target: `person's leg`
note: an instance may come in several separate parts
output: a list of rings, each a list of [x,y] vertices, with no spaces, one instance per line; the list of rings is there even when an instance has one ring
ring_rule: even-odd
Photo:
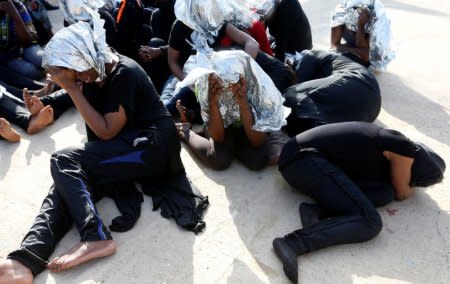
[[[204,163],[209,167],[215,170],[224,170],[228,168],[231,164],[233,159],[233,155],[235,146],[235,138],[232,131],[229,129],[225,129],[225,137],[223,143],[217,143],[212,140],[212,138],[207,138],[202,136],[187,128],[184,132],[179,134],[182,135],[182,140],[187,144],[189,148]]]
[[[9,283],[5,279],[1,279],[2,275],[7,275],[12,276],[11,270],[19,269],[25,267],[25,270],[20,270],[24,274],[26,278],[32,277],[37,275],[46,269],[49,258],[53,252],[56,245],[68,231],[72,225],[72,221],[68,213],[66,205],[55,188],[52,186],[43,202],[39,213],[36,217],[33,224],[28,232],[23,239],[21,245],[20,249],[11,252],[8,256],[9,260],[15,261],[14,265],[9,267],[9,272],[4,271],[0,273],[0,283]],[[2,270],[2,265],[7,264],[3,261],[0,261],[0,271]]]
[[[384,206],[392,202],[395,198],[395,192],[393,187],[390,183],[378,181],[357,181],[355,182],[364,194],[370,201],[374,207]],[[299,205],[299,212],[303,227],[306,227],[326,218],[330,215],[325,209],[317,204],[312,204],[304,202]]]
[[[44,51],[42,47],[36,44],[28,47],[24,49],[23,54],[23,59],[32,64],[42,73],[43,72],[42,65],[42,57],[44,53]]]
[[[1,117],[0,118],[0,138],[2,138],[10,142],[19,142],[21,138],[19,134],[12,128],[10,124],[5,118]]]
[[[255,60],[260,66],[268,75],[272,80],[277,88],[280,92],[284,92],[284,90],[290,86],[295,83],[295,74],[280,60],[265,53],[260,51],[255,59]]]
[[[340,169],[318,154],[305,154],[305,156],[280,169],[283,176],[289,184],[316,200],[318,204],[330,213],[330,217],[311,225],[295,231],[282,238],[274,239],[274,248],[278,256],[283,262],[285,272],[291,280],[297,280],[297,256],[309,252],[333,245],[367,241],[373,238],[380,232],[382,225],[381,219],[375,208],[354,182]]]
[[[24,59],[20,58],[16,58],[14,59],[8,60],[5,64],[6,67],[14,72],[18,73],[25,77],[29,78],[31,80],[39,80],[43,78],[44,74],[43,70],[37,67],[32,63]]]
[[[3,117],[10,122],[18,126],[26,131],[28,128],[31,118],[30,112],[25,108],[25,105],[18,100],[6,95],[2,95],[4,96],[0,99],[0,116]]]
[[[243,128],[237,128],[236,131],[237,141],[235,151],[236,156],[240,162],[249,169],[255,171],[259,170],[265,167],[268,163],[270,159],[270,147],[269,142],[267,138],[264,144],[257,148],[253,147],[250,143]]]
[[[9,85],[13,86],[20,89],[25,88],[29,88],[27,89],[34,90],[39,89],[45,87],[45,84],[35,80],[29,78],[13,70],[12,70],[5,65],[0,65],[0,77],[3,81]],[[21,98],[21,94],[19,94],[18,98]]]
[[[39,98],[43,105],[45,106],[49,105],[53,108],[54,114],[54,120],[56,120],[66,111],[74,105],[72,100],[68,94],[65,90],[61,89],[46,96]]]

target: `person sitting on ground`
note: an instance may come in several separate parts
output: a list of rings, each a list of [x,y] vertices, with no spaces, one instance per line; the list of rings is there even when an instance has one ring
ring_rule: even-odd
[[[0,282],[20,283],[31,282],[32,278],[47,268],[55,272],[71,268],[93,259],[110,255],[116,251],[116,245],[95,207],[91,195],[95,194],[96,185],[110,189],[116,188],[116,183],[134,187],[134,181],[144,179],[148,182],[170,180],[176,175],[186,175],[180,157],[181,147],[176,128],[170,115],[160,101],[159,97],[146,73],[136,62],[109,49],[104,41],[104,31],[98,28],[101,23],[93,23],[94,29],[87,22],[79,22],[57,32],[46,46],[43,61],[43,65],[57,84],[67,91],[86,123],[88,140],[83,146],[61,150],[52,154],[51,163],[51,170],[54,183],[45,199],[40,212],[30,230],[25,236],[19,249],[9,254],[7,259],[0,262]],[[80,242],[67,252],[47,263],[57,243],[69,230],[73,222],[81,235]],[[77,81],[83,81],[82,89],[77,85]]]
[[[391,47],[391,34],[390,21],[386,14],[382,3],[378,0],[372,1],[372,5],[367,5],[367,1],[357,0],[341,0],[334,11],[332,16],[331,31],[331,49],[366,67],[377,70],[384,70],[390,61],[394,58],[395,54]]]
[[[426,187],[442,181],[446,165],[444,160],[432,150],[424,144],[413,142],[399,132],[366,122],[344,122],[320,126],[297,135],[285,144],[279,159],[279,169],[283,177],[291,186],[314,199],[318,204],[303,203],[299,206],[303,228],[273,240],[273,247],[278,258],[282,261],[285,274],[294,283],[298,283],[298,271],[297,256],[334,245],[368,241],[378,235],[382,227],[382,220],[375,207],[387,205],[395,199],[402,200],[409,198],[415,191],[413,187]]]
[[[276,163],[281,147],[277,148],[281,142],[281,136],[275,135],[285,123],[283,101],[282,97],[269,77],[249,55],[241,50],[213,52],[208,59],[208,65],[204,65],[205,60],[201,54],[191,57],[186,64],[186,68],[189,74],[179,87],[194,84],[197,98],[201,107],[201,115],[206,126],[204,136],[200,135],[189,129],[190,124],[183,123],[179,124],[181,138],[198,157],[208,166],[217,170],[223,170],[229,167],[235,155],[250,170],[258,170],[268,165]],[[179,101],[178,108],[182,122],[186,120],[186,111]],[[211,72],[208,76],[200,73],[203,69]],[[196,78],[194,74],[200,74]]]
[[[45,76],[41,66],[43,50],[36,42],[36,32],[32,23],[31,17],[23,3],[19,1],[3,0],[0,3],[0,68],[1,80],[18,88],[31,87],[35,87],[23,84],[30,80],[40,80]]]

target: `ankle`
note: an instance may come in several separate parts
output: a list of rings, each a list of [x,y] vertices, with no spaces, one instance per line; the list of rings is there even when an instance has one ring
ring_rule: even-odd
[[[294,252],[297,256],[303,254],[307,252],[307,249],[301,237],[295,232],[295,231],[291,233],[286,235],[283,239],[285,240],[287,244]]]

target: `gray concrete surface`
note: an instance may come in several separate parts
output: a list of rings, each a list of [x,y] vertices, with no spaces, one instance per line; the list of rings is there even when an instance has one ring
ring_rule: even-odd
[[[118,245],[117,253],[113,256],[86,264],[66,272],[58,273],[44,272],[35,279],[35,283],[259,283],[287,283],[282,268],[271,247],[272,239],[300,227],[296,206],[307,197],[293,191],[282,179],[275,167],[259,172],[250,172],[237,162],[224,172],[215,172],[204,167],[184,149],[182,157],[194,185],[210,199],[211,205],[205,217],[207,228],[203,234],[197,236],[179,229],[173,221],[164,219],[156,212],[151,212],[151,200],[147,197],[142,207],[142,215],[134,229],[126,234],[113,233]],[[412,198],[379,209],[385,226],[377,238],[365,243],[339,246],[302,256],[299,261],[300,283],[450,283],[450,198],[448,171],[444,182],[433,187],[418,190]],[[410,137],[425,142],[442,154],[450,166],[450,98],[449,53],[450,0],[390,0],[384,2],[391,19],[398,56],[389,67],[387,72],[377,75],[382,90],[383,108],[377,123],[400,130]],[[5,257],[8,252],[16,248],[33,220],[50,185],[49,157],[52,152],[84,141],[84,127],[76,110],[71,110],[46,130],[34,136],[24,135],[20,144],[9,144],[0,140],[0,258]],[[327,48],[329,37],[329,13],[338,1],[310,1],[301,1],[311,23],[315,48]],[[97,205],[101,215],[108,224],[118,213],[111,200],[103,200]],[[57,247],[54,256],[61,254],[78,241],[77,231],[73,228]],[[59,11],[51,15],[56,20]]]

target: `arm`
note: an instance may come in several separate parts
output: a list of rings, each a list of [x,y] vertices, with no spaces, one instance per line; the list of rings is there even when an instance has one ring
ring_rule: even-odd
[[[218,104],[218,94],[222,92],[223,87],[217,76],[215,74],[211,74],[208,78],[209,85],[208,90],[209,94],[208,95],[209,117],[208,123],[207,127],[209,136],[216,142],[223,142],[225,134],[224,126],[222,118],[220,112]]]
[[[258,42],[249,35],[246,33],[240,30],[233,25],[228,23],[226,26],[225,34],[232,39],[232,41],[244,47],[244,49],[252,58],[256,58],[257,55],[259,51],[259,46]]]
[[[20,43],[25,46],[29,45],[33,42],[33,38],[32,36],[27,29],[24,22],[23,21],[21,16],[16,8],[13,3],[9,0],[7,1],[0,1],[0,11],[3,11],[11,17],[15,23],[17,35]]]
[[[369,18],[369,14],[368,10],[364,9],[359,9],[358,28],[356,32],[356,47],[351,47],[346,45],[340,44],[340,40],[342,37],[342,32],[344,25],[340,26],[340,31],[337,29],[338,27],[333,28],[331,37],[332,43],[332,47],[335,47],[337,51],[342,52],[350,52],[355,54],[359,56],[363,60],[369,62],[369,57],[370,45],[369,47],[370,36],[365,33],[364,25],[368,22]]]
[[[184,78],[183,69],[181,65],[179,64],[180,56],[180,51],[176,50],[169,46],[168,49],[168,64],[171,71],[174,76],[176,76],[181,82]]]
[[[237,100],[239,106],[240,114],[240,118],[244,128],[244,130],[250,143],[253,147],[260,147],[265,141],[266,137],[265,133],[253,130],[252,126],[254,125],[254,119],[248,101],[246,93],[247,93],[247,83],[241,75],[240,81],[237,83],[231,86]]]
[[[396,198],[398,200],[402,200],[406,199],[412,195],[415,191],[409,185],[411,178],[411,170],[414,159],[409,157],[404,156],[388,151],[384,151],[383,154],[389,161],[390,163],[391,181],[393,186],[394,186]]]
[[[341,40],[342,36],[343,25],[338,26],[334,27],[331,30],[331,37],[330,42],[331,40],[331,48],[333,49],[337,49],[337,46],[340,45]]]
[[[103,115],[96,111],[87,100],[76,83],[75,71],[59,68],[54,68],[58,70],[50,70],[53,81],[65,89],[71,98],[74,104],[91,130],[102,140],[108,140],[114,138],[123,128],[127,120],[126,114],[124,108],[120,105],[118,111],[109,113]]]

